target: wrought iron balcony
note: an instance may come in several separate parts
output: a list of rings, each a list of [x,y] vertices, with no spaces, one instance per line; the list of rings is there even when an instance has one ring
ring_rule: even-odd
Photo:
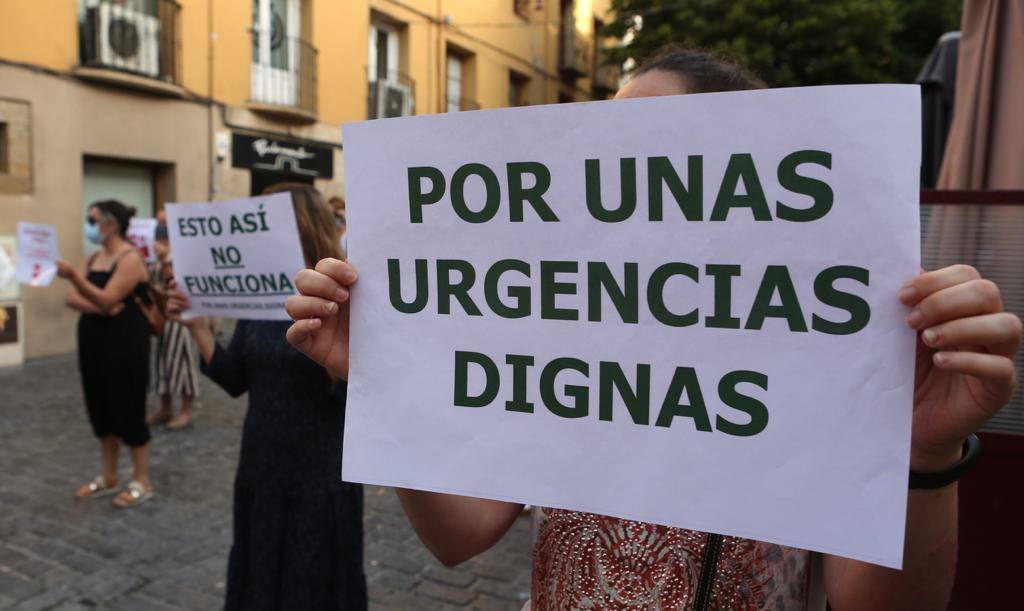
[[[597,58],[597,65],[594,72],[594,80],[592,86],[594,96],[600,98],[613,94],[619,89],[619,83],[622,74],[621,65],[614,63],[606,63],[607,59],[603,53],[599,53],[601,57]]]
[[[398,71],[382,72],[374,71],[368,74],[368,110],[367,115],[369,119],[389,118],[412,115],[415,111],[415,81],[407,75]]]
[[[80,62],[83,67],[113,70],[175,84],[180,83],[179,40],[179,23],[180,5],[174,0],[85,0],[83,13],[79,24]]]
[[[318,50],[309,42],[301,38],[284,35],[278,27],[269,32],[262,32],[258,29],[252,29],[251,104],[266,107],[261,110],[299,115],[314,120],[317,112],[317,100]]]
[[[449,97],[447,100],[446,110],[449,112],[468,111],[481,109],[481,105],[475,100],[464,97]]]
[[[576,28],[574,22],[568,21],[563,23],[560,39],[559,58],[559,69],[564,75],[572,77],[584,77],[591,73],[592,59],[592,49],[588,38]]]

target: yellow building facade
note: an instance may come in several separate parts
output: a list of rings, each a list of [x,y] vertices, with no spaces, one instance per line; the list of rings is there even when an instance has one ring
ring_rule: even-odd
[[[167,201],[199,201],[245,197],[281,180],[308,182],[329,196],[344,192],[341,123],[406,115],[600,99],[613,95],[620,75],[600,61],[605,41],[595,34],[607,12],[609,0],[1,0],[0,5],[0,248],[11,250],[18,220],[56,225],[62,258],[78,263],[89,253],[81,231],[87,205],[98,199],[115,197],[137,208],[139,217],[152,217]],[[0,287],[0,304],[8,330],[0,333],[0,364],[74,350],[75,314],[63,306],[65,286],[59,280],[48,288]]]

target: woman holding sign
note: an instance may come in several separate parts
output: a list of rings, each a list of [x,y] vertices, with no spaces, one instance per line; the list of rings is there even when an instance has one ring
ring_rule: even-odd
[[[573,511],[543,509],[536,513],[532,600],[533,609],[824,609],[826,599],[833,609],[945,609],[955,574],[957,534],[957,489],[955,483],[977,456],[977,439],[971,434],[1010,399],[1015,384],[1013,358],[1021,342],[1021,321],[1003,310],[998,287],[969,267],[960,265],[925,273],[909,280],[893,298],[910,307],[907,323],[918,335],[904,564],[902,572],[845,558],[760,542]],[[456,565],[490,548],[506,533],[521,512],[522,504],[401,489],[397,491],[409,519],[428,548],[445,564]],[[288,299],[288,311],[296,321],[288,331],[288,340],[338,378],[348,378],[347,298],[357,276],[354,267],[333,258],[300,273],[295,283],[302,295]],[[622,98],[761,88],[765,86],[740,66],[701,52],[671,49],[647,61],[616,97]],[[614,487],[614,482],[596,481],[592,485]]]
[[[340,481],[341,455],[346,389],[346,381],[330,375],[292,348],[285,339],[288,322],[240,320],[226,349],[217,345],[205,318],[182,320],[198,343],[204,373],[233,396],[250,393],[234,490],[234,536],[229,561],[225,609],[365,609],[367,604],[362,547],[362,486]],[[325,257],[341,257],[332,211],[313,187],[286,183],[267,189],[265,193],[290,192],[305,260],[308,266]],[[188,296],[174,287],[169,293],[169,316],[177,321],[189,306]]]
[[[75,497],[83,500],[117,492],[117,469],[119,448],[122,443],[130,447],[134,468],[132,479],[114,501],[115,507],[126,508],[145,502],[153,495],[149,477],[149,448],[150,434],[145,419],[150,343],[150,328],[139,304],[147,301],[148,273],[141,255],[126,237],[127,227],[136,210],[116,200],[97,201],[89,207],[85,234],[88,241],[103,247],[77,269],[62,261],[58,261],[58,275],[70,281],[66,302],[69,307],[81,313],[78,329],[79,361],[83,387],[90,423],[101,444],[101,474],[77,490]]]

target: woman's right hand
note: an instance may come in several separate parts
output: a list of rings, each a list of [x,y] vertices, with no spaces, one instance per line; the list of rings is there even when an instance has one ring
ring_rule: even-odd
[[[357,280],[357,272],[353,266],[337,259],[327,258],[318,262],[315,268],[300,271],[296,278],[296,286],[300,294],[288,298],[285,305],[288,313],[295,321],[287,333],[287,339],[291,345],[328,370],[331,375],[347,380],[349,367],[349,314],[348,301],[350,288]]]

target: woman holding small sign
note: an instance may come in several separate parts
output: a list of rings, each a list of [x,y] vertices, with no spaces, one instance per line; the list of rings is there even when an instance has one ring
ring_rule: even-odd
[[[363,487],[339,481],[346,389],[346,380],[329,375],[290,346],[285,339],[288,322],[240,320],[226,349],[216,343],[205,318],[181,319],[181,313],[189,308],[188,295],[171,285],[168,310],[170,318],[186,325],[199,346],[203,372],[235,398],[248,392],[249,398],[235,483],[233,541],[229,559],[225,609],[365,609],[367,604],[362,545]],[[290,192],[306,265],[327,257],[341,257],[333,215],[316,190],[309,186],[285,183],[268,188],[264,193]]]
[[[894,298],[911,308],[906,324],[918,332],[905,554],[902,572],[846,558],[735,537],[729,537],[573,511],[542,509],[536,513],[532,603],[533,609],[708,609],[824,609],[826,601],[835,609],[945,609],[955,574],[957,535],[957,481],[977,457],[978,443],[973,433],[1011,398],[1015,384],[1013,360],[1021,341],[1021,321],[1003,310],[998,287],[969,266],[958,265],[922,274],[908,281]],[[456,565],[490,548],[504,536],[522,510],[521,504],[401,489],[397,492],[410,521],[427,547],[445,564]],[[295,279],[301,296],[290,298],[286,307],[296,321],[288,331],[288,341],[336,376],[348,378],[347,298],[358,274],[349,263],[327,258]],[[740,66],[699,51],[669,49],[648,60],[616,97],[623,98],[763,88],[764,84]]]
[[[84,500],[117,492],[117,468],[119,448],[122,443],[130,447],[134,468],[132,480],[114,499],[114,506],[121,508],[133,507],[151,498],[153,489],[149,479],[150,434],[145,419],[150,343],[150,328],[142,309],[148,300],[148,273],[142,256],[126,237],[129,222],[136,210],[116,200],[97,201],[89,207],[85,235],[90,242],[102,247],[77,269],[62,261],[58,261],[58,275],[70,281],[66,301],[67,306],[81,313],[78,329],[79,361],[85,399],[92,428],[101,445],[101,474],[77,490],[75,497]]]

